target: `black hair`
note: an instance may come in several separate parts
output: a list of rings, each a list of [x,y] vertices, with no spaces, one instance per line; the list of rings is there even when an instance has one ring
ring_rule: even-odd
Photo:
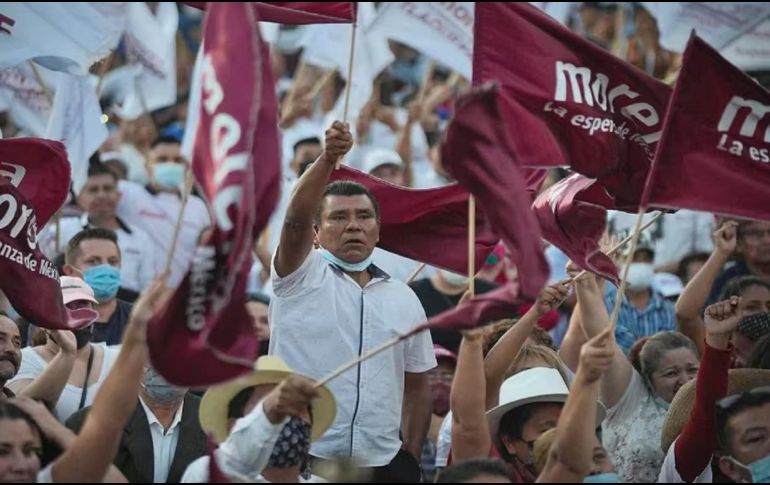
[[[522,440],[523,430],[527,422],[533,415],[537,407],[544,403],[532,403],[515,408],[505,414],[500,420],[496,439],[498,451],[505,462],[508,463],[513,463],[513,455],[509,453],[501,438],[504,436],[513,439]]]
[[[177,138],[165,135],[161,135],[156,138],[151,144],[151,148],[155,148],[157,145],[164,144],[170,144],[181,145],[181,142]]]
[[[41,447],[40,464],[42,469],[57,458],[63,451],[58,445],[46,439],[41,429],[34,419],[16,405],[6,400],[0,400],[0,420],[23,420],[30,426],[31,430],[39,436],[41,441]]]
[[[293,153],[296,153],[297,149],[301,146],[305,144],[316,144],[321,145],[321,139],[318,137],[307,137],[302,139],[301,139],[294,144],[292,149]]]
[[[770,370],[770,334],[767,334],[759,340],[747,363],[747,368],[756,369],[761,369]]]
[[[729,422],[733,417],[750,409],[770,404],[770,388],[765,392],[745,392],[741,395],[725,409],[717,405],[717,451],[722,456],[731,456],[733,452],[731,444],[731,438],[732,434],[729,426]]]
[[[770,290],[770,284],[763,280],[755,276],[741,276],[730,279],[723,288],[718,301],[723,301],[735,296],[741,296],[748,288],[756,286],[762,287]]]
[[[270,302],[270,297],[266,294],[259,292],[254,293],[249,293],[247,296],[247,301],[252,302],[256,302],[264,304],[269,306]]]
[[[509,466],[499,460],[491,459],[474,459],[461,462],[439,471],[435,483],[467,483],[481,476],[496,476],[504,478],[514,484],[514,476]]]
[[[368,197],[371,202],[374,209],[377,220],[379,220],[380,212],[379,203],[369,189],[363,185],[353,181],[347,180],[340,180],[327,185],[323,193],[322,201],[318,208],[315,219],[316,224],[319,224],[321,220],[321,214],[325,204],[325,200],[327,196],[351,196],[364,195]]]
[[[687,279],[687,269],[690,264],[694,262],[701,262],[705,263],[710,257],[709,253],[701,252],[695,252],[697,253],[692,253],[684,257],[680,262],[676,273],[683,283],[686,283]]]
[[[88,177],[103,175],[107,175],[112,177],[117,185],[119,178],[116,173],[101,162],[93,162],[89,164],[88,173]]]

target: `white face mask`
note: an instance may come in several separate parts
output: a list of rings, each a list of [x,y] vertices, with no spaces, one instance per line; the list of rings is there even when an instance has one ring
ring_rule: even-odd
[[[654,277],[654,268],[652,264],[648,263],[632,263],[629,268],[627,280],[628,284],[628,290],[635,292],[647,290],[651,288]]]
[[[442,277],[449,285],[454,286],[467,286],[469,281],[468,276],[455,273],[443,270],[439,270]]]

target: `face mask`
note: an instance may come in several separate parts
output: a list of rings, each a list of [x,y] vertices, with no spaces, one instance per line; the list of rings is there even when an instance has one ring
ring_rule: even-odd
[[[292,417],[282,430],[275,444],[268,462],[267,467],[286,469],[302,465],[308,459],[310,446],[310,440],[311,428],[310,424],[297,417]]]
[[[90,325],[87,327],[72,331],[76,338],[76,345],[78,350],[82,349],[91,342],[93,335],[93,325]]]
[[[770,456],[767,456],[748,465],[744,465],[733,458],[729,459],[738,467],[748,471],[752,477],[752,483],[770,483]]]
[[[171,384],[160,375],[153,368],[148,368],[145,372],[143,382],[143,386],[149,398],[155,403],[162,405],[171,405],[179,403],[183,400],[187,392],[187,389],[178,387]]]
[[[627,282],[628,280],[628,289],[633,292],[643,291],[651,288],[654,277],[654,268],[652,264],[648,263],[632,263],[629,268]]]
[[[77,329],[81,329],[92,324],[99,317],[99,313],[95,310],[88,308],[82,308],[74,310],[67,309],[68,323],[69,328],[77,330]]]
[[[341,260],[327,250],[322,248],[320,251],[322,258],[348,272],[362,272],[367,270],[372,263],[372,254],[364,260],[358,263],[348,263]]]
[[[153,171],[153,178],[156,184],[162,188],[167,189],[180,189],[184,181],[186,169],[184,164],[172,162],[162,162],[155,164]]]
[[[738,326],[738,332],[751,341],[757,341],[765,335],[770,333],[770,312],[764,312],[745,317],[741,320]]]
[[[430,388],[431,388],[432,404],[432,413],[437,416],[442,417],[446,416],[448,414],[450,407],[450,402],[451,386],[444,382],[439,381],[431,383]]]
[[[602,473],[604,474],[599,474],[586,477],[583,481],[583,483],[619,483],[619,477],[617,473]]]
[[[85,282],[93,289],[96,299],[101,302],[114,298],[118,291],[120,284],[120,270],[109,265],[105,264],[86,269],[83,273]]]
[[[440,270],[441,276],[449,285],[454,286],[467,286],[469,281],[468,276],[442,270]]]

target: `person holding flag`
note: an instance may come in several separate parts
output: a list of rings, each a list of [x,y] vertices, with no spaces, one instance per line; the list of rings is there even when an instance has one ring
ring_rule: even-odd
[[[379,239],[379,205],[365,186],[345,180],[326,185],[336,163],[352,148],[353,138],[346,123],[335,122],[326,133],[324,152],[299,180],[287,210],[279,246],[274,256],[271,275],[275,296],[271,301],[270,320],[273,327],[270,342],[270,353],[282,358],[290,368],[303,375],[318,379],[387,340],[407,332],[427,318],[415,294],[403,283],[392,279],[372,261],[372,253]],[[430,422],[431,400],[427,371],[436,366],[430,335],[423,333],[357,366],[328,385],[338,403],[337,417],[328,432],[312,446],[311,455],[323,459],[351,458],[360,466],[372,469],[374,481],[418,481],[420,477],[418,461]],[[401,409],[409,411],[402,418]]]

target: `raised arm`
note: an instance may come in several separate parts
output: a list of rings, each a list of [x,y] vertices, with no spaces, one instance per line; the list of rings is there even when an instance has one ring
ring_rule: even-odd
[[[352,147],[353,141],[347,124],[337,121],[326,131],[324,151],[317,161],[311,165],[299,180],[289,203],[275,260],[275,266],[278,276],[285,277],[298,269],[309,253],[313,246],[314,234],[313,228],[316,212],[321,202],[328,179],[334,169],[338,159],[342,158]]]
[[[167,293],[162,280],[154,282],[142,295],[135,305],[128,325],[124,333],[121,351],[112,369],[99,390],[81,431],[68,448],[53,464],[52,475],[54,482],[98,482],[103,479],[115,456],[126,423],[135,410],[143,370],[148,360],[146,337],[147,323],[156,308]]]
[[[508,370],[540,318],[551,310],[558,308],[568,295],[568,287],[560,282],[543,289],[535,305],[506,332],[488,353],[484,360],[484,367],[487,393],[486,404],[487,409],[497,405],[499,391]]]
[[[542,483],[581,483],[590,472],[596,439],[596,409],[600,384],[604,374],[613,364],[616,346],[611,328],[606,328],[603,332],[588,341],[582,348],[577,373],[557,426],[555,439],[550,449],[545,467],[537,481]]]
[[[477,458],[488,458],[492,443],[489,426],[486,416],[484,363],[482,347],[482,334],[479,330],[465,333],[460,347],[455,375],[450,398],[450,407],[453,419],[452,426],[452,458],[454,462]]]
[[[59,347],[59,353],[50,361],[41,374],[34,379],[22,379],[11,384],[10,389],[19,396],[41,401],[46,404],[49,409],[53,409],[59,400],[62,392],[66,385],[70,376],[77,357],[76,339],[74,333],[67,331],[47,331],[47,338],[52,339]]]
[[[687,285],[677,301],[676,308],[677,327],[679,331],[687,336],[696,343],[702,354],[704,345],[705,332],[701,312],[709,297],[713,284],[735,251],[737,243],[737,223],[733,221],[727,221],[714,233],[715,245],[714,251],[705,264]]]
[[[586,336],[589,340],[604,332],[610,324],[610,319],[605,306],[602,293],[594,275],[587,275],[576,280],[575,287],[580,315],[580,319]],[[615,356],[612,364],[603,377],[601,385],[601,400],[609,408],[615,406],[624,394],[631,380],[633,368],[622,350],[613,339],[612,344],[615,349]]]

